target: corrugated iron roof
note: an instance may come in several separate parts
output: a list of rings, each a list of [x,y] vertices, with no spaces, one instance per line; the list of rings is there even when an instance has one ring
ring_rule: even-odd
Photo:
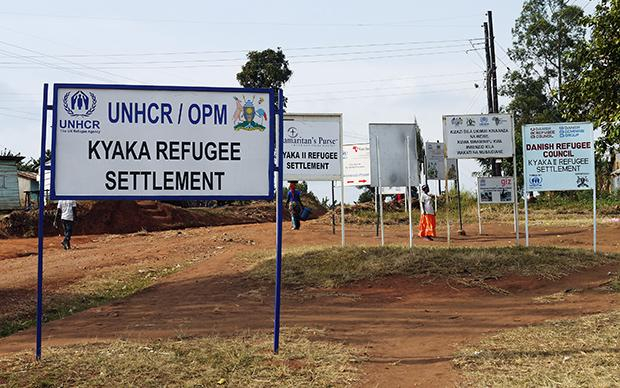
[[[22,171],[18,171],[17,174],[20,177],[36,181],[37,179],[37,174],[33,172]]]

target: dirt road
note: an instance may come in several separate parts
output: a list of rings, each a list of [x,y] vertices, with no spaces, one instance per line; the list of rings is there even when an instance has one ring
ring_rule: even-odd
[[[524,325],[554,318],[573,317],[618,308],[619,297],[596,289],[607,279],[608,271],[618,271],[617,265],[575,274],[555,282],[515,277],[504,278],[489,284],[509,290],[511,295],[491,294],[484,290],[432,279],[388,278],[371,283],[364,282],[334,290],[316,289],[291,290],[284,285],[282,308],[282,323],[285,328],[295,326],[325,329],[327,338],[366,348],[369,360],[361,365],[364,373],[360,386],[446,386],[459,378],[449,361],[460,346],[500,329]],[[233,334],[250,330],[272,330],[273,290],[270,284],[260,284],[244,275],[249,262],[239,259],[240,255],[262,254],[274,248],[274,224],[258,224],[129,235],[77,237],[74,251],[61,251],[55,238],[46,239],[45,283],[47,289],[57,290],[100,271],[121,270],[137,263],[147,266],[155,262],[170,264],[189,258],[202,258],[184,271],[162,279],[155,285],[129,298],[44,325],[44,345],[53,345],[99,341],[115,338],[147,339],[182,335]],[[33,295],[36,279],[36,254],[36,239],[0,240],[0,306],[6,306],[25,295]],[[532,228],[531,245],[569,246],[587,249],[591,246],[591,230],[575,228]],[[340,245],[340,235],[331,235],[331,226],[308,222],[301,233],[284,228],[284,247]],[[511,225],[487,225],[485,236],[454,236],[454,246],[503,246],[515,244]],[[0,340],[0,354],[33,348],[35,331],[28,330]],[[599,228],[599,250],[609,252],[620,252],[620,226],[604,225]],[[348,227],[347,243],[377,245],[373,226]],[[407,244],[407,227],[386,227],[386,243]],[[534,298],[568,290],[579,290],[554,303],[539,303]],[[445,245],[445,239],[431,242],[418,240],[414,243],[422,245]],[[465,230],[477,232],[477,225],[467,225]]]

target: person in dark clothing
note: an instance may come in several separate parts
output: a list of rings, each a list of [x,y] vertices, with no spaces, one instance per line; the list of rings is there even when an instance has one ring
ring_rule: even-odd
[[[288,208],[291,215],[292,229],[295,230],[300,230],[301,222],[300,218],[303,207],[301,200],[301,191],[296,189],[296,185],[295,182],[290,182],[288,196],[287,194],[286,207]]]

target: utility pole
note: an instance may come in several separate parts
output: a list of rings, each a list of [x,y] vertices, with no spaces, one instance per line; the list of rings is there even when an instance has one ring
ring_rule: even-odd
[[[483,23],[485,38],[485,48],[486,66],[486,70],[485,83],[487,95],[488,113],[493,113],[493,98],[491,82],[491,73],[490,69],[491,65],[490,53],[489,44],[489,37],[488,22]]]
[[[558,66],[558,104],[561,108],[562,99],[561,98],[562,72],[562,34],[561,36],[562,28],[562,13],[564,6],[564,2],[560,1],[558,16],[558,50],[557,54]]]
[[[489,45],[491,64],[491,77],[493,97],[493,113],[499,113],[498,102],[497,79],[496,69],[496,61],[494,40],[494,36],[492,15],[492,11],[489,10],[487,13],[488,18],[489,40]]]
[[[493,26],[492,11],[488,10],[487,15],[488,21],[484,23],[485,31],[485,50],[487,53],[487,86],[490,86],[491,96],[489,99],[489,113],[499,113],[498,96],[497,84],[496,63]],[[491,159],[492,176],[501,176],[501,162],[498,164],[496,159]]]

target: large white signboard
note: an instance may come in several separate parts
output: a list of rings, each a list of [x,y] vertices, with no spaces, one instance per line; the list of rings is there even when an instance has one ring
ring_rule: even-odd
[[[464,159],[481,158],[501,158],[513,156],[513,121],[511,115],[505,114],[490,114],[486,115],[457,115],[443,116],[443,122],[444,140],[446,143],[448,158]]]
[[[284,119],[285,128],[283,149],[284,153],[284,180],[293,180],[324,181],[340,180],[342,175],[341,161],[342,128],[341,124],[342,114],[285,114]]]
[[[447,162],[448,168],[448,173],[447,180],[455,180],[457,177],[457,160],[452,158],[448,159],[444,162],[444,143],[440,142],[426,142],[425,145],[425,170],[427,180],[446,180],[445,171],[445,162]]]
[[[160,198],[267,199],[273,197],[273,160],[274,130],[273,93],[267,89],[243,89],[102,85],[56,84],[54,88],[52,180],[51,193],[53,199],[105,199]]]
[[[415,124],[369,124],[369,128],[371,171],[371,184],[374,188],[379,186],[379,181],[377,157],[377,146],[379,150],[381,170],[381,186],[390,187],[406,187],[408,184],[407,173],[407,148],[409,148],[410,172],[411,172],[410,181],[411,186],[419,186],[419,176],[416,133],[416,129]],[[409,147],[407,147],[407,137],[409,137]]]
[[[370,146],[367,142],[360,144],[353,144],[343,145],[342,151],[343,159],[343,181],[345,186],[364,186],[370,184]]]
[[[527,191],[591,190],[595,184],[595,165],[594,150],[593,127],[591,123],[555,123],[553,124],[540,124],[524,125],[523,130],[523,143],[525,186]]]
[[[480,204],[499,204],[503,203],[510,204],[514,203],[514,179],[511,177],[478,177],[478,200]]]

